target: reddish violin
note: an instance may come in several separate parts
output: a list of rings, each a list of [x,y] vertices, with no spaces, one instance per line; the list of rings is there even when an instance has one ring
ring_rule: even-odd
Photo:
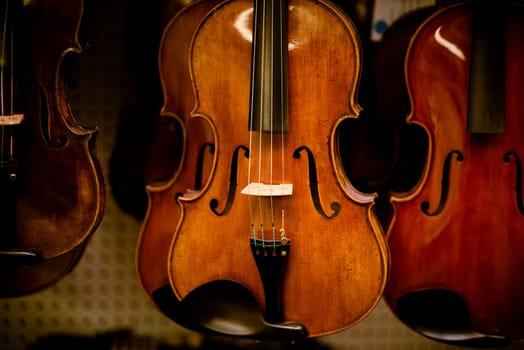
[[[412,109],[407,122],[423,126],[429,138],[429,149],[424,173],[416,187],[411,191],[395,194],[391,199],[396,211],[388,234],[391,257],[391,271],[385,293],[386,299],[400,319],[424,335],[440,341],[469,346],[499,346],[524,339],[524,300],[521,295],[524,288],[524,238],[521,233],[524,228],[524,206],[522,200],[522,174],[521,159],[524,149],[521,132],[524,128],[524,112],[520,105],[524,72],[521,60],[524,6],[516,3],[475,1],[471,3],[446,7],[429,18],[418,30],[412,40],[406,58],[406,78]]]
[[[210,133],[206,131],[203,124],[189,118],[194,103],[194,98],[187,59],[192,36],[199,23],[208,11],[220,2],[216,1],[198,1],[177,10],[165,28],[160,45],[159,54],[159,69],[164,95],[164,104],[156,128],[155,137],[148,150],[149,155],[146,170],[146,177],[148,200],[148,207],[139,236],[136,255],[137,270],[140,283],[148,299],[165,314],[183,324],[187,323],[176,305],[177,301],[171,290],[167,268],[169,248],[180,217],[180,208],[175,200],[178,195],[189,189],[200,190],[202,179],[208,176],[212,162],[213,143]],[[173,138],[179,132],[182,139],[181,158],[176,169],[166,178],[166,169],[172,168],[171,159],[163,158],[162,154],[173,152]]]
[[[381,228],[373,208],[374,195],[361,194],[353,187],[344,173],[338,149],[338,127],[344,120],[357,117],[360,110],[355,99],[360,69],[360,48],[357,33],[352,23],[340,9],[325,1],[254,1],[222,1],[208,13],[195,31],[189,54],[190,70],[195,98],[191,121],[200,124],[211,136],[214,149],[212,166],[200,189],[181,192],[178,198],[181,212],[170,251],[168,271],[174,294],[185,311],[198,323],[211,331],[247,337],[292,339],[305,336],[312,337],[333,333],[354,325],[368,315],[380,299],[388,271],[388,255]]]
[[[0,72],[2,98],[0,104],[1,111],[0,124],[1,207],[2,226],[0,242],[0,277],[5,281],[0,288],[0,296],[15,296],[37,291],[56,281],[73,268],[83,252],[87,240],[94,231],[102,218],[106,195],[102,172],[95,148],[96,130],[86,129],[77,124],[68,105],[66,84],[62,75],[63,62],[73,53],[79,53],[81,49],[77,36],[83,8],[83,1],[34,0],[25,5],[19,0],[9,0],[2,3],[2,64]]]

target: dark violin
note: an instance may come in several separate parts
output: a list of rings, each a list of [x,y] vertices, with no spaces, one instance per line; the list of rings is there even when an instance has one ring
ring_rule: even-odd
[[[2,45],[0,75],[1,100],[0,135],[1,176],[0,183],[0,203],[2,223],[0,243],[0,277],[5,281],[0,288],[0,296],[6,297],[25,294],[39,290],[56,281],[74,267],[81,255],[88,239],[101,220],[105,203],[105,187],[101,168],[95,149],[96,130],[86,129],[76,123],[68,104],[66,84],[62,72],[63,64],[71,54],[80,52],[81,48],[77,38],[83,7],[82,1],[34,0],[24,5],[21,0],[9,0],[2,3]]]
[[[130,87],[138,97],[129,101],[124,107],[119,118],[115,140],[108,166],[108,177],[113,197],[120,209],[138,219],[143,219],[147,210],[148,202],[145,188],[146,184],[166,181],[172,177],[179,165],[182,151],[182,133],[174,118],[159,115],[163,97],[158,69],[158,51],[162,34],[167,24],[177,12],[194,1],[183,0],[153,1],[144,6],[143,2],[126,1],[123,7],[124,15],[124,42],[125,64],[134,84]],[[137,26],[137,21],[143,25]],[[185,31],[184,27],[179,30]]]
[[[360,110],[355,98],[360,70],[360,44],[354,25],[341,10],[327,1],[254,1],[224,1],[209,12],[195,31],[189,54],[190,70],[195,98],[191,121],[202,124],[212,137],[214,149],[212,166],[200,189],[184,191],[178,197],[181,213],[173,238],[169,259],[169,275],[174,294],[194,320],[211,331],[244,337],[293,339],[306,336],[313,337],[333,333],[354,325],[368,315],[380,299],[388,271],[388,255],[381,228],[373,208],[374,195],[361,193],[353,187],[344,173],[338,149],[339,124],[349,118],[357,118]]]
[[[521,294],[524,287],[524,238],[521,233],[524,227],[522,195],[522,165],[524,114],[519,102],[523,94],[521,82],[524,77],[524,70],[521,63],[524,7],[519,3],[475,1],[471,3],[449,6],[432,15],[417,31],[411,42],[406,58],[406,80],[412,108],[407,122],[424,127],[429,139],[429,148],[423,175],[413,190],[395,194],[391,199],[395,209],[393,222],[388,232],[391,260],[391,271],[385,291],[385,298],[399,318],[414,329],[430,338],[459,345],[478,346],[501,346],[524,338],[524,301]]]
[[[392,145],[394,150],[389,171],[382,169],[382,175],[385,180],[381,181],[374,180],[375,185],[374,189],[380,192],[394,191],[399,192],[407,191],[415,185],[422,169],[427,150],[427,138],[423,128],[413,124],[407,124],[405,120],[410,110],[410,103],[404,79],[404,59],[411,39],[416,30],[430,15],[436,11],[436,7],[424,7],[406,13],[389,26],[378,45],[374,65],[374,74],[376,81],[376,88],[377,94],[376,98],[377,106],[375,112],[375,123],[385,125],[394,133]]]
[[[427,151],[427,137],[424,129],[417,125],[406,123],[406,117],[409,113],[410,103],[404,79],[404,58],[412,36],[423,21],[437,10],[432,6],[409,11],[390,24],[379,42],[369,42],[367,48],[367,62],[371,62],[364,71],[364,78],[367,84],[367,89],[359,89],[365,103],[360,120],[351,120],[342,127],[347,136],[342,140],[341,149],[344,155],[344,166],[349,178],[359,190],[369,193],[376,192],[378,196],[376,203],[376,209],[384,228],[391,222],[392,210],[389,200],[390,191],[403,192],[408,190],[416,184],[423,168]]]

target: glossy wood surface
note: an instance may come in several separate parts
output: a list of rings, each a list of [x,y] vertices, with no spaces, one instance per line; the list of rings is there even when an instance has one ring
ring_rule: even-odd
[[[337,127],[346,118],[356,118],[360,110],[355,98],[360,70],[360,48],[355,28],[341,11],[326,1],[289,1],[288,24],[288,43],[289,130],[284,137],[285,182],[294,184],[293,196],[274,198],[275,208],[286,207],[286,232],[292,244],[283,284],[282,308],[285,321],[302,323],[311,337],[324,335],[345,329],[363,319],[377,303],[382,293],[388,269],[388,255],[381,229],[373,209],[373,195],[366,195],[355,190],[344,174],[338,151]],[[249,147],[248,123],[250,92],[252,1],[224,1],[209,13],[197,30],[190,51],[190,70],[197,101],[191,119],[204,124],[212,133],[215,152],[210,176],[200,191],[184,193],[179,199],[182,216],[175,233],[169,258],[170,281],[178,298],[182,299],[199,286],[212,280],[233,280],[247,288],[255,297],[261,310],[265,308],[262,284],[250,249],[251,223],[247,196],[240,194],[248,177],[248,159],[238,146]],[[328,216],[334,214],[330,203],[340,202],[340,212],[331,219],[322,217],[315,208],[311,197],[308,158],[305,152],[295,159],[293,152],[303,146],[308,146],[315,160],[321,204]],[[233,200],[227,201],[231,175],[235,170],[239,177]],[[209,205],[215,198],[218,202],[217,211],[222,211],[229,202],[232,208],[224,215],[215,215]],[[252,158],[267,161],[268,148]],[[270,211],[267,203],[255,209],[266,213]],[[232,157],[237,152],[238,166],[232,169]],[[275,173],[281,173],[282,165],[275,161]],[[268,182],[271,175],[264,170],[261,178]],[[258,222],[271,228],[271,221]],[[254,138],[269,138],[255,133]]]
[[[177,169],[167,180],[159,181],[159,174],[164,167],[164,160],[157,159],[150,161],[146,174],[147,178],[148,209],[141,228],[136,253],[136,261],[139,280],[147,297],[154,303],[153,294],[156,290],[170,284],[167,269],[169,248],[179,220],[181,211],[175,197],[187,190],[195,188],[199,152],[205,144],[211,140],[211,136],[200,122],[190,120],[189,116],[195,102],[189,74],[188,59],[190,42],[195,29],[208,11],[220,1],[197,1],[178,11],[166,27],[161,42],[159,54],[159,68],[165,102],[161,112],[163,120],[159,124],[157,138],[173,137],[172,129],[174,123],[182,128],[182,149],[178,150],[182,156]],[[162,139],[149,147],[148,153],[159,153],[163,148]],[[210,167],[212,160],[208,148],[208,160],[203,162]],[[210,171],[205,168],[201,171],[206,174]]]
[[[506,128],[504,134],[471,134],[466,131],[471,40],[471,8],[465,5],[448,7],[429,19],[418,31],[410,46],[406,61],[406,76],[412,107],[408,122],[420,125],[426,130],[430,141],[426,165],[422,178],[412,191],[396,194],[391,198],[395,208],[393,223],[388,233],[391,256],[391,272],[385,294],[394,311],[398,311],[396,303],[401,296],[427,289],[447,289],[459,294],[466,302],[473,332],[509,336],[514,342],[524,337],[524,300],[521,295],[524,285],[524,238],[521,233],[524,227],[523,211],[519,210],[521,165],[519,160],[524,150],[522,135],[524,128],[524,112],[520,104],[523,95],[521,82],[524,78],[522,63],[523,6],[512,4],[509,13],[506,37],[499,40],[506,40],[505,67],[498,67],[505,78]],[[449,180],[446,185],[444,170],[447,157],[451,157],[449,163]],[[436,214],[443,192],[447,192],[447,200]],[[434,215],[423,214],[424,202],[430,202],[426,212]]]

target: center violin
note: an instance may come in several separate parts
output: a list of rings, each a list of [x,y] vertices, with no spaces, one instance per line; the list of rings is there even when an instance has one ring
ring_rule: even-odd
[[[201,289],[220,290],[232,285],[243,288],[252,295],[267,324],[294,324],[310,338],[340,331],[357,323],[370,313],[381,297],[388,271],[388,254],[382,231],[374,210],[374,194],[364,194],[354,188],[344,173],[338,144],[340,123],[349,118],[357,118],[360,111],[356,98],[361,62],[360,42],[355,27],[342,11],[327,1],[292,0],[288,3],[281,0],[261,1],[236,0],[223,2],[208,13],[195,32],[189,54],[190,71],[195,97],[195,107],[190,117],[201,119],[213,136],[215,150],[210,174],[199,190],[190,189],[176,197],[181,209],[180,219],[171,245],[168,263],[170,283],[177,298],[181,300]],[[204,327],[215,331],[244,335],[242,328],[226,332],[217,325],[217,319],[210,316]]]

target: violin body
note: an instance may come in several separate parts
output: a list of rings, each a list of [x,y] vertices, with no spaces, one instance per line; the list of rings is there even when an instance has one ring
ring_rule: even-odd
[[[167,272],[169,248],[180,217],[180,208],[176,201],[177,195],[189,189],[199,189],[203,177],[207,178],[212,162],[212,135],[204,128],[205,124],[190,120],[189,116],[195,102],[189,73],[188,60],[190,42],[195,29],[205,14],[220,1],[200,1],[189,5],[177,12],[166,27],[161,42],[159,54],[159,69],[164,95],[164,101],[154,140],[148,150],[153,157],[149,158],[146,169],[146,190],[148,197],[148,207],[139,236],[136,253],[136,266],[140,283],[148,299],[164,313],[170,315],[174,312],[167,306],[171,301],[159,300],[154,294],[163,288],[170,290],[168,271]],[[181,130],[181,158],[176,169],[167,177],[165,170],[173,164],[165,164],[170,159],[161,159],[163,152],[171,144],[174,130]],[[174,149],[168,149],[169,153]]]
[[[71,270],[78,260],[89,238],[101,220],[106,197],[106,191],[101,167],[95,147],[97,131],[84,128],[75,121],[68,104],[66,84],[62,75],[63,62],[73,53],[82,52],[77,36],[83,9],[83,1],[44,1],[36,0],[25,6],[24,11],[28,42],[23,43],[27,56],[27,80],[23,109],[24,118],[18,138],[14,138],[14,147],[20,148],[19,171],[15,184],[3,187],[4,193],[13,192],[13,203],[3,202],[1,207],[11,210],[13,222],[2,229],[2,236],[10,245],[2,244],[3,256],[0,277],[11,282],[2,284],[0,295],[5,296],[21,295],[38,290],[50,284]]]
[[[289,127],[285,133],[249,132],[250,97],[257,101],[257,93],[251,90],[252,45],[253,1],[223,1],[210,11],[196,30],[190,50],[190,69],[195,99],[191,120],[202,123],[211,134],[214,147],[212,167],[200,190],[183,192],[177,197],[181,212],[170,249],[168,271],[174,294],[181,301],[205,286],[214,285],[214,281],[232,281],[250,292],[268,324],[294,324],[309,337],[329,334],[352,326],[369,314],[381,296],[388,270],[388,256],[380,225],[373,209],[374,196],[358,192],[345,176],[338,149],[338,125],[348,118],[356,118],[360,110],[355,98],[360,70],[360,48],[356,30],[341,10],[324,1],[292,1],[286,6],[287,30],[283,46],[287,56],[286,74],[281,77],[287,82]],[[269,192],[283,190],[287,194],[270,198],[256,192],[272,181],[272,169],[279,177],[279,185],[269,185]],[[262,183],[258,190],[247,185],[253,172]],[[228,329],[230,334],[244,335],[245,321],[240,327]],[[206,326],[213,329],[218,320],[212,317]],[[273,154],[271,146],[281,149]],[[286,184],[291,184],[293,189],[289,192]],[[204,313],[214,311],[211,305]]]
[[[524,333],[524,301],[520,295],[524,286],[524,238],[521,233],[524,228],[521,179],[521,157],[524,150],[521,133],[524,128],[524,113],[519,103],[523,92],[520,83],[524,77],[524,70],[521,63],[522,46],[519,42],[523,29],[521,24],[524,9],[521,5],[511,4],[506,12],[505,30],[497,40],[506,44],[501,51],[494,51],[499,55],[504,54],[504,60],[498,69],[505,82],[502,87],[495,87],[491,95],[495,95],[497,90],[504,89],[505,128],[503,132],[487,133],[468,132],[468,115],[470,94],[480,86],[471,83],[472,17],[471,5],[456,5],[445,8],[429,18],[419,29],[412,40],[406,59],[406,77],[412,109],[407,122],[424,127],[429,139],[429,149],[423,175],[413,190],[393,195],[394,217],[388,232],[391,261],[391,271],[384,295],[394,312],[407,324],[428,337],[453,344],[479,346],[500,346],[512,341],[522,340]],[[486,66],[484,72],[498,67]]]

